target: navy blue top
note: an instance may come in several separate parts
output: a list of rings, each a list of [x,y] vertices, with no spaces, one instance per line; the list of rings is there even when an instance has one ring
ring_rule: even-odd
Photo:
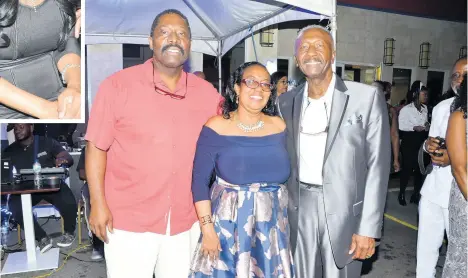
[[[211,177],[214,169],[217,176],[230,183],[240,185],[260,182],[261,183],[282,183],[286,182],[290,174],[290,163],[288,154],[286,148],[286,131],[280,133],[258,137],[221,135],[208,127],[204,126],[201,131],[197,144],[193,168],[192,189],[194,202],[210,199],[209,189]]]

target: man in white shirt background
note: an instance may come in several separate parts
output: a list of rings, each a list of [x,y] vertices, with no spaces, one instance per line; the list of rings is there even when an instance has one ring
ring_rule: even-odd
[[[435,269],[439,255],[439,249],[443,242],[445,229],[448,233],[449,226],[448,209],[450,190],[453,178],[451,171],[449,158],[446,149],[440,148],[442,142],[435,137],[445,138],[450,111],[450,107],[453,101],[454,96],[441,102],[433,109],[432,118],[432,122],[429,133],[429,138],[425,141],[424,150],[431,155],[431,159],[433,164],[433,170],[427,176],[421,191],[421,199],[419,205],[419,220],[418,233],[417,256],[417,278],[435,277]],[[466,57],[463,57],[456,61],[451,74],[451,86],[453,91],[456,92],[468,67]],[[439,153],[439,155],[433,153]]]
[[[400,205],[406,206],[405,191],[409,180],[412,174],[414,177],[414,190],[410,202],[417,204],[420,198],[419,193],[423,183],[423,178],[424,178],[419,169],[418,162],[418,151],[427,137],[427,133],[429,130],[427,102],[427,88],[423,86],[422,81],[416,81],[412,84],[410,92],[412,97],[412,102],[401,109],[398,119],[399,121],[399,125],[401,144],[400,148],[402,156],[402,169],[400,175],[400,192],[398,198]]]

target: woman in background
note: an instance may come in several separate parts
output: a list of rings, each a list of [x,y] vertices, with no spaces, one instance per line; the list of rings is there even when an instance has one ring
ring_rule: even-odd
[[[79,6],[80,0],[1,0],[0,5],[0,119],[31,118],[80,118],[81,102],[80,46],[75,36],[79,31],[74,29],[76,17],[80,17]]]
[[[463,278],[467,277],[467,196],[467,135],[468,130],[467,125],[467,75],[465,74],[462,82],[451,108],[452,113],[449,119],[448,127],[446,135],[446,141],[447,149],[451,164],[451,167],[454,178],[452,185],[449,204],[449,221],[448,248],[442,278]]]
[[[289,227],[287,213],[288,193],[285,185],[290,173],[290,164],[286,146],[286,137],[285,124],[278,115],[275,88],[270,82],[270,76],[264,66],[256,62],[249,62],[240,66],[231,76],[224,96],[223,115],[211,118],[203,128],[198,140],[193,170],[192,191],[196,209],[200,222],[202,236],[192,263],[190,277],[278,277],[289,278],[294,276],[289,238]],[[216,174],[216,180],[210,189],[210,178],[214,170]]]
[[[288,88],[288,78],[286,73],[279,71],[277,71],[271,75],[271,84],[274,86],[276,86],[277,97],[286,92],[287,92]]]
[[[420,197],[420,192],[424,179],[419,167],[418,160],[418,152],[421,146],[428,136],[429,127],[428,118],[428,110],[426,105],[427,101],[427,88],[419,81],[415,81],[411,87],[410,95],[411,97],[411,102],[403,108],[402,108],[398,117],[398,123],[401,137],[402,169],[400,175],[400,190],[398,198],[400,205],[405,206],[406,204],[405,191],[411,175],[414,175],[414,190],[410,200],[411,203],[418,204]]]
[[[387,103],[387,107],[391,131],[392,159],[393,163],[392,166],[391,173],[398,172],[400,171],[400,166],[399,157],[400,147],[398,121],[398,116],[395,108],[391,106],[391,105]],[[391,88],[391,83],[378,80],[371,84],[376,87],[385,97],[386,101],[390,100]],[[388,87],[390,84],[390,88]]]

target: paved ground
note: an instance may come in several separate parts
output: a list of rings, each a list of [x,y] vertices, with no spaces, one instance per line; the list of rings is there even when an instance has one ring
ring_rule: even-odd
[[[386,207],[386,215],[384,222],[383,238],[375,256],[365,263],[363,269],[363,277],[368,278],[392,278],[415,277],[416,257],[417,230],[412,229],[417,226],[417,206],[412,204],[402,208],[397,201],[397,192],[393,190],[398,187],[398,180],[392,179],[390,183]],[[86,249],[77,251],[65,264],[59,271],[48,277],[79,278],[87,277],[94,278],[106,277],[104,262],[89,262],[90,250]],[[54,236],[58,236],[60,229],[60,222],[55,220],[51,220],[43,227]],[[1,276],[7,278],[20,277],[37,277],[51,272],[49,271],[39,271],[41,272],[30,273],[19,275],[3,275]],[[17,239],[16,233],[10,233],[10,244],[16,243]],[[438,270],[438,277],[440,277],[444,258],[442,254],[440,260]],[[77,241],[71,248],[63,249],[61,253],[68,253],[77,247]],[[64,261],[65,255],[61,255],[60,264]],[[86,239],[86,232],[83,226],[83,234]],[[409,201],[410,191],[407,193]]]

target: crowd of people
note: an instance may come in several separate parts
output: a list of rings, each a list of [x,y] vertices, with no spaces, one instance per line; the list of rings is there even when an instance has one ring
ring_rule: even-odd
[[[418,80],[413,83],[407,95],[406,104],[397,110],[389,105],[389,111],[393,116],[392,130],[400,130],[396,134],[397,140],[393,140],[392,131],[392,145],[394,157],[394,164],[401,162],[399,203],[403,206],[407,206],[405,190],[412,175],[414,187],[410,202],[419,205],[419,213],[417,253],[417,277],[435,277],[440,248],[444,240],[444,233],[448,235],[449,246],[443,277],[464,277],[466,273],[466,213],[464,209],[466,205],[466,146],[465,137],[462,133],[463,127],[459,126],[448,129],[449,121],[455,121],[459,125],[464,122],[455,119],[463,116],[464,106],[466,102],[466,75],[468,67],[466,57],[461,57],[454,64],[450,77],[451,81],[450,88],[442,97],[437,105],[431,109],[428,106],[428,88]],[[392,86],[389,82],[377,81],[372,84],[387,94]],[[456,147],[460,152],[450,154],[450,149],[454,152]],[[424,156],[429,156],[428,162]]]
[[[410,202],[419,204],[418,254],[417,277],[434,277],[439,248],[447,229],[449,246],[443,276],[453,278],[466,276],[466,189],[466,70],[466,59],[457,60],[453,70],[451,88],[457,96],[441,102],[432,110],[432,123],[428,121],[427,89],[419,80],[411,86],[407,105],[400,109],[388,105],[392,86],[389,82],[376,81],[373,86],[343,80],[332,71],[336,53],[333,38],[328,29],[318,25],[307,26],[299,31],[294,45],[295,59],[307,81],[288,92],[288,76],[281,71],[270,75],[265,66],[257,62],[245,62],[231,74],[226,88],[220,96],[201,72],[187,73],[183,68],[191,49],[191,32],[188,20],[179,10],[167,10],[156,16],[150,30],[149,44],[154,56],[144,63],[115,73],[103,81],[93,103],[86,134],[87,143],[77,167],[80,179],[84,181],[83,194],[88,225],[93,238],[93,259],[105,259],[108,277],[298,277],[360,277],[363,262],[375,254],[376,242],[381,236],[384,210],[390,173],[400,171],[400,205],[406,205],[405,189],[412,174],[415,185]],[[33,125],[16,123],[13,127],[16,141],[4,150],[2,156],[10,156],[15,166],[30,168],[36,155],[30,146],[38,143],[42,163],[49,166],[73,165],[73,158],[54,141],[33,135]],[[57,193],[37,196],[33,203],[44,199],[55,205],[64,217],[66,231],[57,244],[68,247],[74,240],[76,202],[66,185]],[[36,234],[41,252],[46,252],[53,243],[35,222]],[[13,216],[22,225],[20,207],[13,198]],[[430,156],[431,170],[421,172],[425,152]]]

